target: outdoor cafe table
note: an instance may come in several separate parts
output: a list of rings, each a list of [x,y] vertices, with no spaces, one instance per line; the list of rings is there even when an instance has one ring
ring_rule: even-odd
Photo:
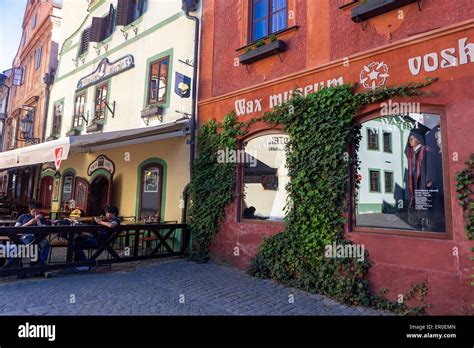
[[[3,227],[11,226],[15,224],[16,222],[16,220],[12,219],[1,219],[0,222],[0,226]]]

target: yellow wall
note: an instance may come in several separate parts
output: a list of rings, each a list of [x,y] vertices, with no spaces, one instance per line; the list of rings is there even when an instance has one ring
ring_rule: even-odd
[[[90,163],[103,154],[115,163],[115,171],[113,179],[113,194],[112,203],[118,206],[121,216],[136,216],[138,173],[138,167],[144,161],[151,158],[158,158],[166,162],[166,183],[162,184],[166,195],[164,199],[165,209],[164,220],[181,220],[181,211],[179,203],[184,187],[189,181],[189,149],[185,138],[181,137],[152,142],[144,143],[95,152],[70,154],[67,160],[62,162],[60,170],[62,174],[65,169],[72,168],[76,170],[76,175],[85,178],[88,182],[90,178],[87,174],[87,169]],[[57,210],[60,202],[53,202],[52,211]],[[130,160],[126,161],[127,152]]]

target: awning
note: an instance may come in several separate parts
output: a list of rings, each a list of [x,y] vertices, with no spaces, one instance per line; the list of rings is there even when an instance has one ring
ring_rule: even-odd
[[[93,152],[118,147],[159,140],[175,137],[186,136],[189,132],[189,121],[186,117],[172,122],[164,123],[153,127],[139,128],[126,130],[76,136],[62,138],[46,142],[39,144],[0,153],[0,170],[11,168],[50,162],[54,162],[58,159],[67,160],[69,153]]]
[[[63,160],[67,159],[70,147],[69,138],[62,138],[59,139],[43,143],[0,153],[0,170],[10,168],[19,167],[49,162],[55,162],[57,157]]]

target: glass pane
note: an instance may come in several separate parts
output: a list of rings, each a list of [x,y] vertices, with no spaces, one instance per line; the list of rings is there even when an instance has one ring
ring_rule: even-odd
[[[442,154],[440,123],[440,115],[410,113],[406,115],[383,117],[363,123],[361,131],[362,136],[359,153],[360,167],[358,171],[358,186],[356,198],[356,226],[385,228],[418,231],[445,232],[445,217]],[[387,132],[390,136],[384,134],[384,139],[390,139],[391,152],[387,152],[382,149],[374,151],[366,151],[369,146],[371,135]],[[379,189],[382,185],[384,192]]]
[[[141,208],[140,214],[142,219],[151,216],[159,216],[160,214],[159,210],[161,205],[160,188],[160,169],[157,167],[149,167],[144,169],[142,173],[142,181],[141,200],[140,204]]]
[[[73,176],[68,175],[70,176],[64,176],[63,187],[62,200],[63,202],[67,202],[71,200],[72,196],[72,190],[73,180]]]
[[[253,40],[255,41],[260,39],[268,35],[268,24],[266,19],[265,19],[254,23],[253,28]]]
[[[248,219],[273,220],[282,220],[285,215],[285,207],[287,200],[286,186],[289,181],[288,172],[286,166],[286,157],[285,148],[289,138],[286,134],[276,134],[257,137],[247,142],[244,154],[237,153],[234,159],[241,163],[245,163],[244,168],[244,183],[243,218]]]
[[[287,13],[286,9],[277,12],[272,15],[272,22],[271,29],[272,33],[285,29],[287,26]]]
[[[255,0],[254,3],[254,8],[253,17],[254,21],[261,19],[268,16],[268,0]]]
[[[149,103],[152,103],[157,101],[157,92],[159,80],[158,76],[159,74],[159,63],[155,63],[151,65],[150,90],[149,101]]]
[[[287,4],[287,0],[271,0],[272,4],[272,13],[277,12],[277,11],[285,8],[286,10]]]

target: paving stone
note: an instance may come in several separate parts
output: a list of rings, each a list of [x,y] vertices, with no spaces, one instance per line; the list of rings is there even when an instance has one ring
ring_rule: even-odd
[[[391,315],[391,313],[360,307],[350,307],[321,295],[308,293],[279,284],[271,280],[264,280],[252,277],[242,271],[212,263],[200,264],[180,259],[136,262],[126,265],[114,265],[111,271],[103,267],[84,274],[58,274],[48,279],[31,278],[27,279],[17,279],[12,277],[0,279],[0,315]],[[182,293],[185,297],[185,304],[178,302]],[[294,303],[287,302],[290,294],[294,295]],[[70,303],[71,293],[75,296],[76,303]],[[14,292],[14,297],[8,296]]]

